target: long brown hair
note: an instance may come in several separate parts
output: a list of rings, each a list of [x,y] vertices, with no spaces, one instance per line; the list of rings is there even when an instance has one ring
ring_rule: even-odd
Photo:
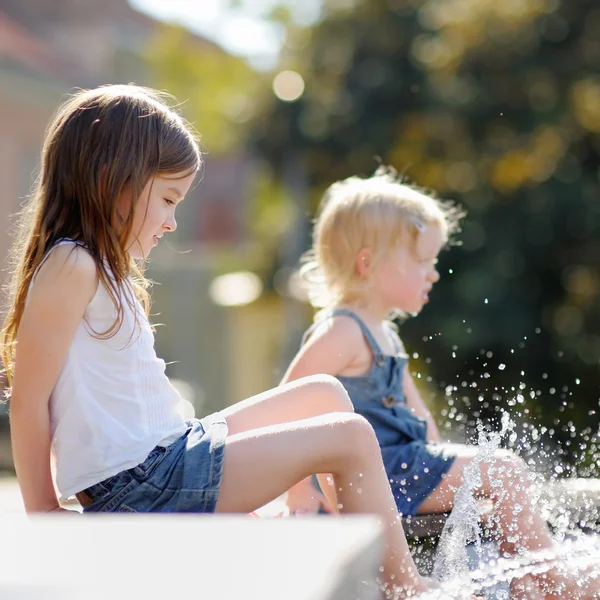
[[[29,288],[36,269],[49,249],[60,239],[69,238],[83,244],[95,261],[100,282],[108,290],[117,312],[117,318],[110,328],[96,334],[106,338],[114,335],[122,323],[124,309],[120,294],[127,279],[132,278],[134,294],[148,313],[149,305],[148,283],[141,267],[130,257],[126,245],[132,233],[135,204],[149,180],[158,174],[192,173],[200,168],[201,154],[191,129],[176,112],[167,105],[165,94],[134,85],[111,85],[76,93],[59,108],[47,131],[41,154],[41,170],[34,189],[21,215],[18,236],[11,252],[13,266],[8,287],[8,310],[0,337],[4,365],[10,383],[14,366],[15,340],[22,316]],[[128,214],[117,213],[117,199],[122,196],[131,198]]]

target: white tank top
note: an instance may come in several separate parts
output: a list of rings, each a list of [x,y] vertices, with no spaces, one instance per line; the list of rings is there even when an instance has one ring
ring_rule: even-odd
[[[134,467],[143,461],[155,446],[169,444],[185,432],[186,424],[177,407],[181,398],[165,374],[165,362],[156,356],[152,329],[140,304],[133,299],[133,309],[127,302],[125,293],[121,292],[124,313],[122,325],[115,335],[108,339],[99,339],[93,332],[104,332],[115,322],[117,312],[104,285],[100,282],[95,294],[86,309],[84,316],[75,333],[50,400],[50,420],[53,450],[56,462],[56,484],[62,500],[121,471]],[[60,241],[48,251],[42,263],[53,249],[60,245],[77,243],[66,239]]]

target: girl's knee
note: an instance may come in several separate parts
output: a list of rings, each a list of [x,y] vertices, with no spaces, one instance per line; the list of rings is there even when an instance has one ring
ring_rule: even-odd
[[[338,412],[354,412],[354,407],[346,390],[336,377],[325,374],[308,376],[306,380],[308,384],[315,387],[317,392],[326,400],[332,411]]]
[[[380,455],[380,447],[374,430],[370,423],[362,416],[355,414],[349,414],[344,419],[341,425],[344,439],[351,452],[361,457],[365,456]]]

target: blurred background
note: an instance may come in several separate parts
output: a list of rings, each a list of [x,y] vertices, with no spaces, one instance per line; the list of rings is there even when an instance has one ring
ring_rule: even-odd
[[[44,130],[59,102],[75,88],[134,81],[174,93],[183,113],[201,134],[205,157],[204,175],[180,209],[177,232],[155,250],[150,263],[158,353],[168,361],[168,370],[200,417],[277,384],[313,315],[290,281],[290,274],[309,242],[311,221],[324,188],[333,181],[353,174],[370,175],[380,162],[392,165],[411,180],[461,204],[468,212],[458,245],[441,255],[441,279],[421,316],[403,323],[400,332],[412,357],[411,369],[444,430],[452,439],[470,439],[477,418],[494,427],[501,411],[510,410],[519,427],[509,442],[531,458],[545,445],[558,446],[560,455],[545,466],[556,472],[596,475],[600,372],[600,2],[591,0],[191,0],[0,0],[0,226],[0,259],[5,267],[14,219],[35,178]],[[9,469],[6,406],[2,407],[1,466]]]

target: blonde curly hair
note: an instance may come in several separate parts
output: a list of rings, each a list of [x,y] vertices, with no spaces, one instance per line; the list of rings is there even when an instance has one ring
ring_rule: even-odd
[[[374,269],[397,245],[408,243],[414,245],[420,234],[429,226],[433,225],[440,228],[446,245],[454,243],[453,236],[460,231],[459,222],[465,213],[452,202],[439,200],[433,195],[403,181],[394,168],[387,166],[380,166],[371,177],[365,178],[354,176],[334,183],[325,192],[314,225],[311,248],[302,258],[298,275],[302,286],[308,294],[309,300],[314,307],[326,308],[360,299],[369,285],[369,281],[359,276],[354,265],[358,252],[364,248],[369,248]]]

